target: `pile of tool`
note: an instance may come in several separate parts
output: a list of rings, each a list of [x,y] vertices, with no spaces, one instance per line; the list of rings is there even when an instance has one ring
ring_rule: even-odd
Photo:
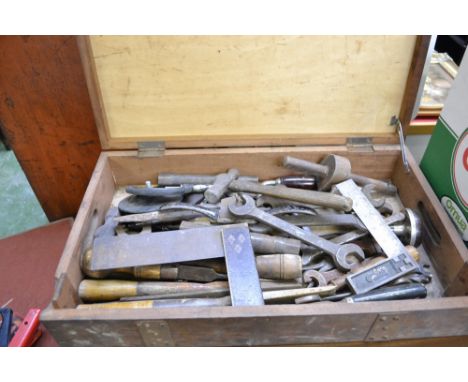
[[[282,164],[296,175],[260,182],[258,177],[240,175],[236,168],[217,175],[159,174],[156,187],[148,180],[144,186],[130,186],[126,188],[127,196],[108,212],[104,224],[97,229],[91,248],[84,252],[81,263],[86,278],[79,285],[80,309],[107,308],[206,306],[238,306],[272,304],[298,304],[332,301],[352,302],[423,298],[427,295],[426,285],[432,278],[419,263],[420,220],[415,212],[402,206],[395,186],[389,182],[365,177],[351,172],[351,164],[347,158],[329,154],[319,164],[288,156],[284,157]]]

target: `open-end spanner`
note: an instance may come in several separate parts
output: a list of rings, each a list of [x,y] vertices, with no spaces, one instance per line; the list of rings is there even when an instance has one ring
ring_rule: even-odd
[[[347,260],[347,256],[352,255],[364,261],[365,255],[361,248],[355,244],[350,243],[343,245],[339,245],[329,241],[311,232],[306,231],[272,215],[256,207],[255,202],[250,196],[244,194],[240,194],[241,198],[244,200],[245,204],[241,205],[234,201],[228,207],[230,212],[236,216],[247,216],[266,224],[295,238],[307,244],[318,248],[332,256],[336,265],[343,269],[350,269],[350,265]]]
[[[335,237],[330,240],[332,242],[336,244],[342,245],[366,236],[369,232],[366,230],[354,230]],[[405,217],[404,213],[398,213],[388,217],[383,220],[389,225],[402,221]],[[313,256],[320,254],[320,250],[316,250],[303,255],[303,265],[305,266],[309,263]],[[341,269],[344,271],[348,271],[351,269]],[[354,265],[353,263],[349,265]]]

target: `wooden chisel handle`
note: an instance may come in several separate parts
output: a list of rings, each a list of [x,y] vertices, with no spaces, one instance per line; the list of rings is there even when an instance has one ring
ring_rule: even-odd
[[[229,187],[230,190],[238,192],[244,192],[257,193],[272,196],[289,200],[332,208],[337,210],[348,211],[352,210],[352,200],[349,198],[325,192],[289,188],[283,185],[271,186],[266,186],[259,183],[251,182],[246,182],[238,179],[232,181]]]
[[[120,280],[93,280],[85,279],[80,284],[78,290],[80,299],[86,302],[101,302],[118,300],[122,298],[149,299],[176,298],[203,297],[217,297],[229,294],[229,286],[227,281],[218,281],[207,283],[179,282],[163,282],[159,281],[149,282],[143,282]],[[281,290],[298,288],[303,285],[295,281],[284,281],[262,280],[260,282],[263,291]]]
[[[198,298],[176,299],[152,300],[133,301],[87,304],[78,305],[76,309],[120,309],[174,307],[191,306],[231,306],[231,298],[228,296],[215,298]],[[336,287],[332,286],[324,286],[326,287],[307,288],[303,288],[279,291],[263,292],[263,297],[266,302],[275,303],[290,302],[299,297],[311,295],[328,295],[334,293]]]
[[[229,289],[227,282],[223,281],[206,283],[180,282],[163,282],[165,281],[144,282],[120,280],[91,280],[85,279],[79,285],[78,292],[80,299],[87,302],[96,301],[112,301],[117,300],[123,297],[129,297],[149,295],[157,295],[169,297],[189,297],[194,296],[199,297],[221,295],[228,293]]]

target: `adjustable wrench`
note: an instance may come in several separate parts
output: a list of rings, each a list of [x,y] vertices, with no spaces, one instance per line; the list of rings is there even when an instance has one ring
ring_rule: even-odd
[[[366,257],[360,247],[351,243],[343,245],[339,245],[322,238],[314,233],[306,231],[272,215],[256,207],[253,198],[245,194],[241,194],[241,198],[246,202],[242,205],[238,205],[235,201],[229,205],[229,211],[236,216],[247,216],[266,224],[295,238],[307,244],[318,248],[332,256],[336,264],[344,265],[344,267],[348,266],[347,256],[353,255],[362,260]]]

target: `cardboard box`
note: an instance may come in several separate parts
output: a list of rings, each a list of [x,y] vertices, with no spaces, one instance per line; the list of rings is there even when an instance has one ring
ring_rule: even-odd
[[[440,117],[420,165],[423,172],[429,181],[451,219],[465,242],[468,242],[468,61],[466,57],[461,65]]]

